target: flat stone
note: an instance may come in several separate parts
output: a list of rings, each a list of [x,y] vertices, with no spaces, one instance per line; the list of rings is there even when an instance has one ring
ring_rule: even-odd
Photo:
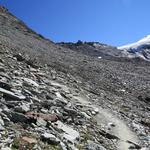
[[[5,129],[0,123],[0,131],[4,131]]]
[[[91,118],[87,113],[83,112],[80,113],[86,118],[88,119],[92,119]]]
[[[0,87],[6,89],[6,90],[10,90],[11,88],[11,86],[9,85],[10,84],[2,80],[0,80]]]
[[[3,148],[0,149],[2,150],[13,150],[11,148],[7,147]]]
[[[8,118],[12,121],[16,123],[18,122],[23,123],[28,123],[28,118],[24,115],[23,114],[11,111],[3,111],[4,114],[6,114]]]
[[[44,128],[47,124],[47,122],[41,118],[38,118],[36,122],[37,126],[44,126]]]
[[[68,114],[73,115],[77,115],[79,113],[77,111],[73,109],[68,107],[64,107],[64,109]]]
[[[26,59],[22,57],[24,56],[20,55],[22,54],[20,53],[13,56],[16,57],[17,61],[24,61]]]
[[[63,136],[65,139],[73,143],[74,143],[75,139],[76,141],[80,136],[79,132],[78,132],[72,128],[64,124],[60,121],[57,121],[56,124],[57,124],[57,128],[62,130],[63,132],[64,130]]]
[[[97,113],[99,113],[99,109],[98,108],[94,108],[94,111]]]
[[[63,106],[67,105],[68,101],[63,98],[59,99],[61,98],[57,98],[56,100],[55,98],[55,101],[58,107],[59,106]]]
[[[17,106],[15,107],[15,111],[22,113],[24,113],[30,111],[30,109],[29,105],[25,104],[20,105],[22,106]]]
[[[36,82],[28,78],[23,78],[24,84],[28,86],[32,86],[37,87],[39,86]]]
[[[58,116],[57,118],[56,114],[49,114],[37,113],[31,112],[27,112],[26,115],[28,118],[33,119],[41,118],[46,121],[50,121],[54,122],[58,120]]]
[[[4,126],[4,122],[2,118],[1,117],[0,115],[0,131],[1,131],[5,130]]]
[[[60,147],[61,145],[62,150],[67,150],[67,149],[66,145],[62,142],[60,142]]]
[[[0,88],[0,93],[3,93],[4,95],[14,99],[21,100],[27,99],[26,98],[25,96],[20,94],[21,95],[17,94],[16,94],[10,91],[6,90],[2,88]]]
[[[22,140],[23,140],[31,144],[36,144],[37,142],[37,140],[36,139],[24,136],[23,138],[22,136]]]
[[[140,149],[142,150],[149,150],[149,148],[144,147],[142,148]]]
[[[42,108],[41,111],[41,112],[46,114],[47,112],[48,114],[48,109],[46,109]]]
[[[0,115],[0,125],[3,125],[4,127],[4,122],[2,118],[1,117]]]

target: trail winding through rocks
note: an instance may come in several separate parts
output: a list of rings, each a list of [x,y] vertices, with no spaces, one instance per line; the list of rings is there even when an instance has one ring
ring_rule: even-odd
[[[85,96],[83,97],[78,96],[80,97],[75,97],[79,102],[85,105],[90,107],[97,108],[99,109],[99,113],[95,116],[95,118],[97,121],[98,125],[102,125],[102,124],[106,126],[111,123],[113,123],[115,126],[111,128],[111,133],[116,136],[120,139],[118,142],[118,150],[129,150],[130,146],[134,146],[132,145],[134,144],[127,142],[130,141],[134,143],[136,143],[138,142],[138,138],[135,134],[135,133],[131,131],[129,127],[127,126],[125,122],[121,120],[114,115],[108,110],[104,109],[99,106],[92,104],[88,100]]]
[[[88,98],[82,90],[81,93],[79,95],[75,95],[71,94],[71,97],[76,100],[84,106],[87,107],[95,109],[96,107],[99,111],[98,113],[95,117],[96,120],[98,125],[108,126],[111,123],[115,125],[115,126],[112,127],[110,131],[111,134],[114,135],[119,138],[118,143],[118,149],[116,150],[130,150],[130,146],[134,146],[138,141],[138,138],[135,133],[131,131],[129,127],[127,126],[125,122],[121,120],[117,117],[111,112],[108,110],[104,109],[97,105],[92,104],[92,102],[88,100]],[[56,85],[61,87],[62,89],[66,90],[70,89],[66,86],[58,83],[52,82],[53,85]],[[130,141],[131,143],[127,142]],[[136,149],[135,147],[134,149]]]

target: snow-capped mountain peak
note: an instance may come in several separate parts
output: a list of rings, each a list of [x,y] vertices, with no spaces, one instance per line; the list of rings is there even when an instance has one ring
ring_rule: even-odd
[[[150,45],[150,35],[147,35],[147,36],[136,42],[131,44],[125,45],[117,48],[120,49],[134,49],[140,47],[138,46],[146,45]]]
[[[140,40],[134,43],[133,43],[119,47],[117,48],[123,50],[124,55],[130,57],[138,57],[148,60],[150,60],[150,35],[148,35],[146,36]]]

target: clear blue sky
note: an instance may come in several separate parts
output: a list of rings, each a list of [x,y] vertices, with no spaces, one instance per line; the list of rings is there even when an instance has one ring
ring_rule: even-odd
[[[135,41],[150,33],[150,0],[0,0],[0,3],[6,7],[16,16],[22,20],[30,27],[37,32],[54,41],[75,41],[79,40],[88,41],[97,41],[113,45],[118,46]]]

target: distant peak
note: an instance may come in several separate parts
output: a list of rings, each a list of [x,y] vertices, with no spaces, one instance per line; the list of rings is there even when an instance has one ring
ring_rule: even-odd
[[[141,41],[145,41],[150,40],[150,35],[148,35],[143,38],[144,39],[138,40]]]
[[[129,44],[122,46],[118,47],[118,49],[136,49],[140,46],[141,47],[143,45],[147,45],[148,44],[149,46],[150,42],[150,35],[148,35],[138,41],[134,43]]]
[[[150,35],[147,35],[146,38],[150,38]]]

